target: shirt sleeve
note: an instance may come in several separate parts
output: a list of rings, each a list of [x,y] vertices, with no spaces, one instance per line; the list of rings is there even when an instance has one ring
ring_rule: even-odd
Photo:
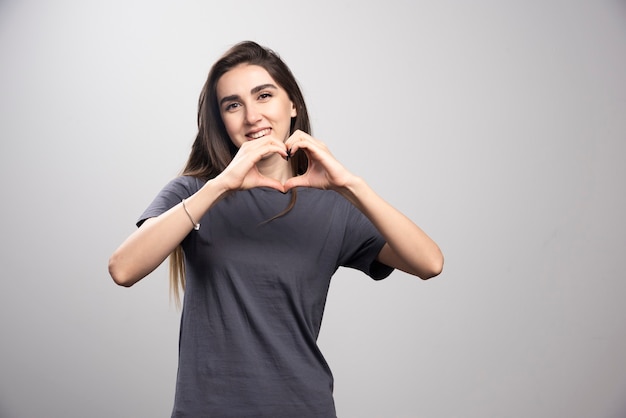
[[[151,203],[142,214],[139,218],[136,224],[138,228],[146,220],[160,215],[190,196],[200,189],[202,182],[198,179],[188,176],[180,176],[170,181],[157,195]]]
[[[393,272],[393,268],[377,261],[376,259],[380,251],[386,242],[382,236],[368,218],[366,217],[350,203],[346,201],[348,206],[347,211],[345,232],[340,260],[340,265],[360,270],[375,280],[380,280],[386,278]]]

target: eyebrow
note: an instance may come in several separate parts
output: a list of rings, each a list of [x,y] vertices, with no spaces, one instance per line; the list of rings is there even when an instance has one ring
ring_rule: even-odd
[[[270,83],[266,83],[255,87],[251,89],[250,94],[254,94],[266,89],[272,89],[276,90],[279,88],[275,85]],[[231,96],[226,96],[221,99],[219,103],[220,107],[225,103],[231,101],[235,101],[240,99],[240,95],[229,95]]]

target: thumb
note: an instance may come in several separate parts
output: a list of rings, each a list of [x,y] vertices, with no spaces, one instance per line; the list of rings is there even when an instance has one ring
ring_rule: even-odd
[[[274,179],[269,178],[265,177],[262,177],[259,181],[257,185],[259,187],[267,187],[275,189],[283,193],[287,191],[282,183]]]
[[[292,177],[285,182],[284,187],[285,192],[286,192],[298,186],[309,187],[309,185],[305,175],[301,175],[301,176]]]

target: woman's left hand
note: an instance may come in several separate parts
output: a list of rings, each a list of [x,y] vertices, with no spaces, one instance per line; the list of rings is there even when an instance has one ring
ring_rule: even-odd
[[[354,177],[343,165],[339,163],[331,153],[326,145],[303,131],[297,130],[285,141],[288,150],[292,156],[299,150],[304,151],[308,159],[308,167],[306,172],[302,175],[290,178],[284,185],[286,191],[298,186],[336,190],[347,186]]]
[[[425,279],[439,275],[443,266],[443,255],[435,242],[431,239],[412,221],[377,195],[362,178],[355,176],[334,158],[324,143],[301,131],[297,131],[284,142],[292,155],[299,150],[303,150],[308,158],[308,170],[302,175],[290,178],[284,185],[286,190],[300,186],[334,190],[346,198],[368,218],[378,230],[386,241],[377,258],[382,263]]]

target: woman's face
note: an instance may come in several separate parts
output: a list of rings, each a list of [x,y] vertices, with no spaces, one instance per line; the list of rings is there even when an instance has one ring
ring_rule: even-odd
[[[247,141],[254,140],[270,134],[283,142],[289,137],[290,131],[291,118],[296,116],[296,109],[286,92],[269,74],[264,68],[256,65],[242,64],[223,74],[216,85],[218,105],[223,122],[230,138],[237,148]]]

